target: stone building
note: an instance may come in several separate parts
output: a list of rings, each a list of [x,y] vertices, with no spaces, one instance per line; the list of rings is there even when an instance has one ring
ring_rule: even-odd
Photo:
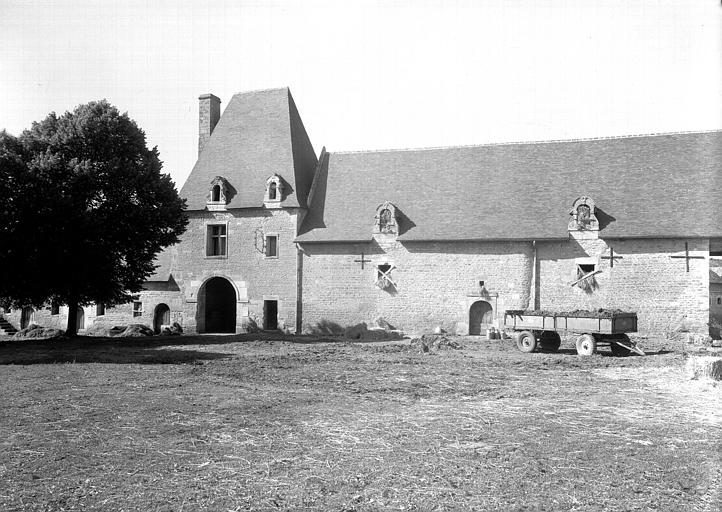
[[[180,194],[187,199],[190,222],[181,242],[159,256],[160,267],[134,304],[102,312],[86,307],[85,323],[181,323],[187,332],[241,332],[252,326],[296,332],[332,331],[380,317],[405,332],[421,332],[440,326],[451,332],[477,334],[497,321],[505,309],[562,310],[616,308],[638,312],[639,331],[659,334],[673,331],[708,332],[711,323],[722,320],[722,228],[719,193],[722,188],[722,131],[404,150],[315,153],[288,88],[235,94],[221,116],[220,100],[212,95],[200,96],[199,157]]]

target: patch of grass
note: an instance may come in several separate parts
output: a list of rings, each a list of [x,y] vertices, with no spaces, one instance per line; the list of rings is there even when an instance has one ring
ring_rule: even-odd
[[[616,358],[601,354],[581,359],[569,350],[554,354],[520,354],[511,342],[460,338],[462,349],[423,353],[407,341],[384,343],[349,343],[260,333],[254,335],[206,337],[187,336],[130,340],[94,338],[57,342],[0,343],[0,384],[3,390],[0,415],[0,509],[5,510],[483,510],[718,510],[721,465],[722,388],[684,380],[684,355],[658,340],[644,345],[658,347],[653,356]]]

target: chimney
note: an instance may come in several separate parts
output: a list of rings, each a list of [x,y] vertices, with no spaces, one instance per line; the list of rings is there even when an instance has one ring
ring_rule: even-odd
[[[199,97],[199,128],[198,151],[199,156],[220,118],[220,104],[221,100],[213,94],[204,94]]]

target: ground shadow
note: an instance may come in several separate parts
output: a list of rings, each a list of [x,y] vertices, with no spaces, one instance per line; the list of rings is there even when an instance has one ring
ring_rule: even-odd
[[[180,348],[173,348],[174,345],[199,345],[198,341],[185,343],[182,337],[143,338],[141,343],[141,338],[113,338],[93,338],[80,337],[72,339],[23,340],[13,340],[0,343],[0,365],[19,365],[69,363],[148,364],[194,364],[202,361],[230,358],[232,354]],[[168,343],[172,340],[177,343]]]
[[[650,351],[645,351],[645,356],[642,356],[634,352],[623,356],[616,356],[607,348],[603,347],[595,352],[596,355],[607,357],[641,357],[661,355],[667,354],[673,352],[668,350]],[[571,355],[579,357],[586,357],[584,356],[578,356],[577,352],[575,348],[561,348],[555,352],[550,351],[546,351],[542,349],[539,350],[540,353],[553,353],[561,355]]]

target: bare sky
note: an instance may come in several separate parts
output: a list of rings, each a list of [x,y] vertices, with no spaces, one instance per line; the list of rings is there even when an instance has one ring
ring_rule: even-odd
[[[317,154],[324,144],[330,151],[477,144],[492,142],[573,138],[722,128],[722,7],[719,0],[600,0],[378,1],[122,1],[0,0],[0,127],[17,134],[52,111],[63,112],[85,102],[105,98],[135,119],[147,134],[149,144],[158,146],[167,171],[181,187],[197,158],[197,97],[210,91],[221,98],[223,109],[234,92],[289,85]]]

